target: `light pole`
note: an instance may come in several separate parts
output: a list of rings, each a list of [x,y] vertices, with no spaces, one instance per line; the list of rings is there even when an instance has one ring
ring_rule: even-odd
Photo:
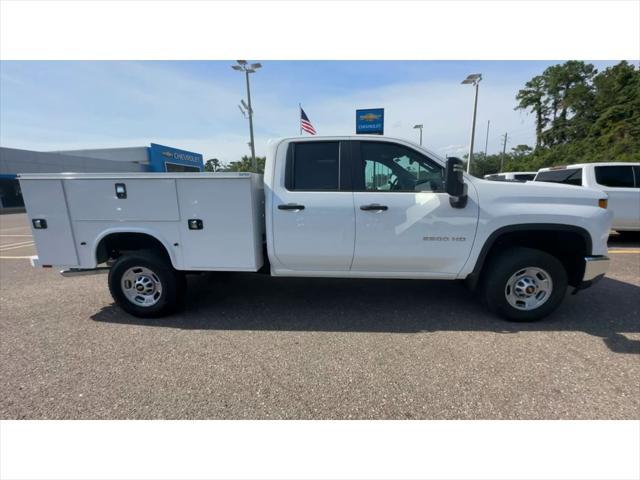
[[[420,130],[419,143],[422,147],[422,138],[423,124],[418,124],[413,126],[414,129],[418,129]]]
[[[467,173],[471,172],[470,171],[470,167],[473,157],[473,152],[475,133],[476,116],[477,110],[478,89],[479,83],[482,79],[481,74],[472,74],[468,75],[466,79],[461,82],[463,84],[471,84],[475,86],[475,90],[474,103],[472,123],[471,134],[470,146],[467,167]]]
[[[247,110],[249,120],[250,136],[250,142],[252,162],[252,170],[257,173],[257,163],[255,155],[254,137],[253,128],[253,113],[251,101],[250,89],[249,74],[257,72],[255,71],[263,66],[259,63],[254,63],[249,65],[245,60],[237,60],[237,65],[232,65],[232,69],[244,72],[246,77],[247,99]]]

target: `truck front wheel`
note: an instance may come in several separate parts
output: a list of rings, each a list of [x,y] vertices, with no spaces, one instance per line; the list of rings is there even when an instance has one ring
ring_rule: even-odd
[[[160,255],[152,251],[135,251],[120,257],[110,269],[108,281],[111,294],[116,303],[124,310],[135,316],[145,318],[162,316],[173,311],[177,304],[178,297],[181,290],[181,279],[169,263]]]
[[[541,320],[557,308],[565,295],[567,287],[567,273],[561,262],[553,256],[545,252],[530,248],[516,247],[508,250],[493,258],[489,265],[483,281],[484,298],[489,308],[502,317],[512,321],[524,322]]]

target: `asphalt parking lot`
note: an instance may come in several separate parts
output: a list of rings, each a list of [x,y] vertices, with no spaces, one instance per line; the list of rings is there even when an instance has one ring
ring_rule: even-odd
[[[613,265],[608,277],[592,288],[575,296],[569,294],[560,309],[540,324],[512,324],[492,317],[458,282],[306,279],[282,279],[253,274],[202,275],[190,278],[186,309],[176,315],[158,320],[140,320],[113,306],[104,275],[64,278],[55,271],[32,269],[27,258],[35,253],[25,214],[0,215],[0,419],[589,419],[638,419],[640,412],[640,244],[612,238],[610,248]]]

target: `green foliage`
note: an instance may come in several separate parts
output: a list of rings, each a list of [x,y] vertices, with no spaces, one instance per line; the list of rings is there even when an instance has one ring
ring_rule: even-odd
[[[625,60],[598,73],[594,66],[580,61],[568,61],[563,64],[551,66],[541,74],[532,78],[516,96],[516,109],[529,110],[536,116],[536,149],[520,144],[505,155],[503,171],[534,171],[547,166],[606,161],[640,161],[640,69]],[[472,174],[479,176],[500,171],[499,154],[486,157],[475,153]]]
[[[238,161],[231,162],[225,166],[221,171],[234,172],[253,172],[252,161],[250,157],[245,155]],[[258,169],[258,173],[262,174],[264,171],[266,157],[256,157],[256,160]]]
[[[536,116],[536,147],[540,147],[542,140],[542,132],[548,122],[547,116],[547,107],[545,99],[545,82],[543,76],[536,76],[525,84],[525,88],[519,91],[516,97],[518,104],[515,109],[521,109],[526,110],[530,108]]]
[[[213,158],[206,161],[204,166],[204,170],[207,172],[213,172],[220,171],[222,167],[221,163],[217,158]]]

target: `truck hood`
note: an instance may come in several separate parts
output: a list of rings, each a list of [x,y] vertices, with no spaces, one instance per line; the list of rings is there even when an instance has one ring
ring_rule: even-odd
[[[478,191],[481,202],[483,198],[491,197],[494,201],[509,201],[519,203],[530,203],[597,205],[597,200],[607,198],[607,193],[596,189],[563,184],[530,181],[524,182],[507,182],[491,181],[466,177],[467,181],[471,180]]]

